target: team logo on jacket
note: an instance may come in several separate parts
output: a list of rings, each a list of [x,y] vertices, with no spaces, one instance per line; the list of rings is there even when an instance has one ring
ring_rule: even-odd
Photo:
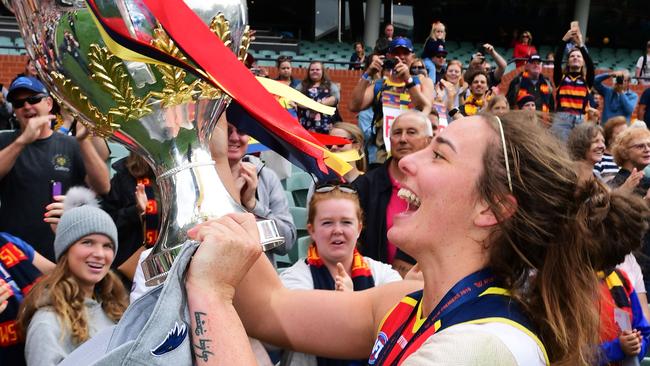
[[[381,352],[388,340],[388,338],[384,332],[380,332],[375,342],[370,356],[368,362],[369,365],[374,365],[377,360]]]
[[[60,171],[69,172],[71,163],[69,157],[65,155],[61,154],[58,154],[54,156],[52,161],[53,165],[55,171]]]
[[[166,337],[160,344],[150,351],[152,355],[156,356],[160,356],[173,350],[177,348],[183,341],[187,335],[187,327],[185,323],[181,323],[181,326],[175,321],[175,326],[168,332]]]

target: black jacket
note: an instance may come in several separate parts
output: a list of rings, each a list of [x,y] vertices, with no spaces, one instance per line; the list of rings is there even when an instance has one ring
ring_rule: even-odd
[[[111,180],[111,189],[109,193],[103,197],[102,208],[113,218],[118,230],[118,235],[119,249],[112,266],[116,268],[129,258],[139,247],[143,245],[143,228],[142,223],[137,211],[135,197],[135,193],[137,181],[130,173],[126,167],[126,157],[114,163],[112,166],[116,173]]]
[[[359,250],[363,256],[367,256],[373,259],[387,263],[387,234],[386,211],[391,196],[392,186],[389,176],[388,169],[391,159],[388,159],[385,163],[357,178],[352,184],[357,189],[364,216],[364,223],[359,242]],[[414,264],[415,260],[403,252],[398,249],[395,258]]]

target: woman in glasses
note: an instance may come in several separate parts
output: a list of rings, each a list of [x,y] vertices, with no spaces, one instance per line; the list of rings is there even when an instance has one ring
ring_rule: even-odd
[[[340,153],[352,150],[357,151],[357,156],[349,156],[352,168],[349,172],[344,175],[345,180],[347,183],[351,183],[367,170],[367,162],[364,153],[364,138],[363,133],[357,125],[345,122],[337,122],[330,131],[330,135],[345,138],[351,141],[351,143],[344,145],[334,145],[330,147],[330,151]]]
[[[362,212],[356,190],[349,185],[329,184],[318,185],[309,203],[309,209],[307,229],[313,241],[308,249],[307,257],[296,262],[293,266],[282,272],[280,278],[286,288],[309,290],[314,289],[344,291],[360,291],[391,282],[400,281],[402,277],[387,264],[362,256],[356,248],[362,225]],[[291,365],[329,365],[334,360],[301,353],[293,353]]]
[[[258,259],[260,250],[252,216],[232,215],[200,225],[190,232],[190,236],[203,242],[190,266],[187,282],[190,313],[205,312],[213,313],[202,327],[220,347],[213,351],[230,360],[248,360],[251,354],[240,345],[247,340],[239,316],[249,334],[286,347],[331,358],[353,359],[367,357],[371,365],[547,365],[551,363],[583,366],[595,362],[599,321],[596,307],[584,306],[597,300],[598,282],[595,269],[608,265],[610,238],[615,235],[622,251],[638,247],[649,211],[643,200],[623,192],[611,192],[594,180],[581,184],[564,147],[528,114],[510,113],[500,118],[483,114],[457,120],[442,131],[429,146],[400,160],[399,167],[406,176],[399,194],[408,204],[407,210],[397,215],[388,234],[389,240],[416,259],[424,281],[424,290],[416,291],[421,284],[411,281],[400,281],[360,292],[300,291],[284,289],[267,261]]]
[[[650,164],[650,131],[644,128],[628,128],[619,134],[612,149],[614,160],[621,168],[613,179],[609,183],[613,188],[620,187],[629,191],[633,191],[642,197],[646,197],[650,186],[650,177],[645,177],[643,171],[646,166]]]

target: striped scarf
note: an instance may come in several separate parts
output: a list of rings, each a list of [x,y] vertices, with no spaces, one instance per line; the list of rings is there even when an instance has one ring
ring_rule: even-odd
[[[148,198],[143,221],[144,244],[147,248],[151,248],[156,242],[158,237],[159,217],[158,203],[155,198],[155,193],[152,182],[150,178],[139,178],[137,181],[138,184],[143,184],[145,187],[145,192]]]
[[[483,109],[486,99],[482,98],[476,98],[471,92],[465,101],[463,106],[463,110],[461,111],[464,116],[470,116],[474,115],[478,113]]]
[[[307,258],[304,260],[309,267],[312,275],[314,289],[331,290],[335,290],[335,282],[320,256],[318,254],[317,248],[313,242],[308,249]],[[368,264],[359,252],[355,247],[353,255],[353,259],[351,275],[354,291],[359,291],[374,287],[374,280]],[[342,366],[365,365],[368,360],[342,360],[317,357],[317,362],[318,366]]]
[[[531,80],[527,71],[524,71],[522,75],[517,94],[516,100],[518,101],[522,97],[528,94],[533,95],[536,99],[537,104],[537,99],[541,99],[542,104],[541,111],[545,112],[549,112],[550,110],[551,91],[549,85],[541,74],[537,83],[539,87],[539,95],[535,92],[536,86]]]

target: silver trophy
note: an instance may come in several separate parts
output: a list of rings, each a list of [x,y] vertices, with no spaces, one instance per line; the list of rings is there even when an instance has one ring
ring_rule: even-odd
[[[230,102],[230,97],[202,79],[180,67],[154,59],[149,62],[133,61],[133,57],[125,57],[130,50],[124,49],[117,53],[109,44],[98,19],[122,29],[133,38],[183,62],[190,62],[140,0],[94,0],[95,13],[84,0],[2,0],[16,14],[29,56],[34,60],[40,76],[55,97],[97,135],[109,138],[143,157],[153,168],[160,188],[162,221],[160,234],[152,252],[142,265],[148,285],[161,284],[187,237],[187,230],[207,219],[245,210],[228,193],[217,173],[208,146],[212,131],[218,119]],[[249,42],[245,0],[185,0],[186,4],[241,60],[245,57]],[[258,225],[264,249],[269,250],[285,243],[273,221],[260,219]]]

